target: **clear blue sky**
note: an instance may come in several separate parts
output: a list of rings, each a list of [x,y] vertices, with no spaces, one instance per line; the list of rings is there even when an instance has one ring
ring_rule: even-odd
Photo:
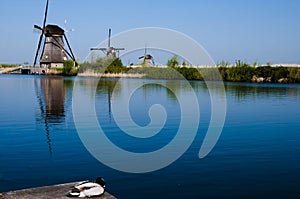
[[[249,62],[265,63],[269,60],[273,63],[295,63],[300,64],[300,1],[296,0],[195,0],[178,1],[168,0],[135,1],[117,0],[111,1],[89,0],[80,1],[68,0],[50,0],[48,19],[48,23],[63,25],[66,17],[70,28],[75,28],[75,32],[68,33],[68,37],[76,56],[82,61],[88,55],[90,47],[94,47],[106,38],[108,28],[112,28],[114,34],[134,28],[149,27],[159,27],[172,29],[187,34],[201,44],[208,52],[216,62],[223,60],[233,63],[237,59]],[[14,63],[33,62],[39,35],[33,33],[33,24],[42,24],[46,0],[2,0],[0,8],[0,63]]]

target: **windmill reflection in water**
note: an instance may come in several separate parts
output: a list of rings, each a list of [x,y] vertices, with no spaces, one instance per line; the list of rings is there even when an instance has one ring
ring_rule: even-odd
[[[66,93],[65,88],[67,83],[70,83],[62,77],[49,77],[45,76],[40,78],[36,78],[34,84],[35,84],[35,88],[37,100],[40,112],[36,116],[37,122],[43,126],[45,131],[47,142],[49,150],[50,156],[52,156],[52,148],[51,139],[50,126],[54,124],[55,125],[65,122],[65,103]]]

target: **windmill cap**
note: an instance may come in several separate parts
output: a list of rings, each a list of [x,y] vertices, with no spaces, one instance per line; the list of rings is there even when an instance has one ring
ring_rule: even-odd
[[[46,36],[60,36],[64,35],[64,30],[58,26],[56,25],[47,25],[45,28],[46,31],[45,32]]]

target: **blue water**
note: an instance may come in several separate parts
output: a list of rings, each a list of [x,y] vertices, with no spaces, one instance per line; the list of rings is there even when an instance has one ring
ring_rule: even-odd
[[[74,84],[80,82],[88,88],[91,82],[97,82],[95,105],[97,118],[107,137],[122,149],[138,153],[145,153],[157,150],[169,143],[176,135],[176,131],[179,125],[181,113],[179,103],[174,93],[162,86],[155,84],[171,85],[179,94],[188,96],[191,91],[185,88],[181,81],[126,79],[119,80],[121,87],[114,89],[117,79],[95,79],[10,75],[0,75],[0,192],[4,191],[91,179],[102,176],[106,179],[108,191],[120,198],[252,198],[300,198],[300,84],[266,84],[226,83],[227,109],[225,124],[220,138],[211,153],[202,160],[197,157],[211,117],[209,92],[203,82],[194,81],[190,82],[198,98],[200,111],[200,123],[197,135],[189,149],[174,163],[157,171],[141,174],[135,174],[118,171],[101,163],[90,154],[81,141],[75,127],[72,109],[72,96]],[[148,112],[150,107],[154,104],[160,104],[164,107],[167,114],[166,122],[160,133],[148,139],[134,138],[123,133],[117,125],[112,111],[114,103],[125,103],[122,93],[126,93],[128,88],[133,84],[141,82],[147,84],[134,92],[129,103],[130,114],[135,123],[141,126],[145,126],[151,121]],[[81,87],[84,94],[85,86]]]

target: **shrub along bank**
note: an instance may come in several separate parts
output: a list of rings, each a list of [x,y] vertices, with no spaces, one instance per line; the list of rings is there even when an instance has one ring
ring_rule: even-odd
[[[219,80],[221,76],[223,81],[240,82],[267,82],[278,83],[276,82],[285,83],[300,83],[300,67],[285,67],[281,66],[277,67],[271,67],[270,65],[264,66],[249,65],[249,64],[239,61],[238,60],[234,66],[223,65],[219,65],[217,70],[214,68],[198,68],[182,66],[178,66],[178,63],[172,64],[176,62],[169,60],[169,64],[167,68],[149,67],[139,67],[135,68],[127,67],[123,66],[121,59],[118,58],[114,59],[106,57],[98,59],[95,63],[83,63],[80,68],[79,73],[82,73],[86,71],[98,73],[113,73],[111,74],[119,73],[140,74],[144,74],[146,78],[157,79],[182,79],[184,78],[190,80]]]

